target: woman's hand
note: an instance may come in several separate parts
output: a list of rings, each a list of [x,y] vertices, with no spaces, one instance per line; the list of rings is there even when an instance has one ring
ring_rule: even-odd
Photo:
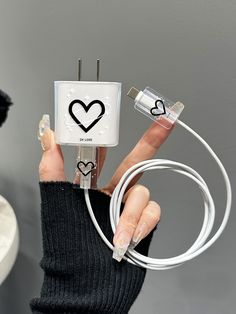
[[[150,201],[150,192],[146,187],[137,183],[142,174],[139,174],[132,180],[127,188],[123,201],[125,202],[124,209],[122,213],[115,233],[113,239],[113,243],[115,247],[113,257],[120,262],[128,247],[133,248],[154,229],[160,219],[161,213],[160,206],[154,201]],[[111,196],[115,188],[122,176],[128,168],[141,161],[152,158],[162,144],[167,138],[173,128],[167,130],[154,122],[143,135],[133,149],[123,160],[106,186],[101,189],[101,191]],[[44,151],[39,167],[39,171],[40,181],[67,181],[64,171],[64,161],[60,145],[56,144],[54,133],[50,128],[48,122],[48,127],[46,127],[40,137],[42,147]],[[101,171],[106,158],[107,148],[99,147],[99,162]],[[80,183],[77,175],[74,180],[74,183]]]

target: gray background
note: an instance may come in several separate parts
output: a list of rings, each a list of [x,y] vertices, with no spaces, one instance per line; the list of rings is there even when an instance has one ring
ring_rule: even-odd
[[[235,31],[236,27],[236,2],[227,0],[221,1],[167,0],[71,1],[0,0],[0,87],[11,95],[15,103],[10,112],[8,121],[0,131],[0,193],[7,198],[14,208],[20,225],[21,243],[20,252],[14,269],[0,289],[0,314],[30,314],[28,303],[31,297],[38,295],[42,281],[42,273],[38,263],[41,257],[40,205],[37,170],[42,150],[36,137],[38,123],[43,113],[49,113],[53,121],[53,80],[76,80],[76,65],[78,57],[83,57],[83,80],[95,80],[96,57],[101,58],[101,80],[122,81],[123,87],[120,139],[119,146],[110,149],[99,185],[105,184],[119,163],[132,147],[151,122],[133,109],[133,104],[125,95],[132,84],[141,89],[148,85],[173,100],[181,100],[186,106],[181,119],[198,131],[215,149],[229,173],[234,190],[236,169],[234,164],[236,149],[235,141],[236,53]],[[234,208],[226,230],[216,244],[200,257],[176,269],[164,271],[148,271],[144,286],[130,313],[196,313],[232,314],[236,305],[235,297],[236,279],[235,264],[236,260],[235,239],[235,213]],[[152,198],[158,201],[162,208],[162,219],[152,243],[150,255],[154,257],[166,257],[181,253],[189,247],[196,237],[202,223],[203,207],[197,187],[187,179],[177,175],[153,172],[145,174],[141,181],[151,189]],[[216,227],[220,222],[224,213],[225,194],[219,171],[206,152],[192,137],[178,126],[157,155],[161,158],[168,158],[189,164],[202,174],[207,181],[217,204]],[[64,150],[68,177],[72,179],[75,151],[71,148]]]

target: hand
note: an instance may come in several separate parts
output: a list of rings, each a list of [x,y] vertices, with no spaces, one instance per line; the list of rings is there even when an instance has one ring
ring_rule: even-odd
[[[161,211],[159,204],[150,200],[150,192],[146,187],[137,183],[142,174],[139,174],[130,182],[124,195],[123,201],[125,204],[115,233],[113,239],[113,243],[115,247],[113,257],[120,262],[128,247],[132,249],[155,228],[160,219]],[[123,160],[106,186],[101,189],[101,191],[111,196],[120,179],[128,168],[141,161],[152,158],[167,138],[173,128],[173,126],[168,130],[162,127],[154,122],[146,131],[132,150]],[[67,181],[64,171],[64,160],[60,145],[56,144],[54,133],[48,126],[41,135],[41,144],[44,151],[39,167],[39,171],[40,181]],[[100,173],[106,158],[107,148],[99,147],[99,155]],[[74,183],[79,183],[77,175],[74,180]]]

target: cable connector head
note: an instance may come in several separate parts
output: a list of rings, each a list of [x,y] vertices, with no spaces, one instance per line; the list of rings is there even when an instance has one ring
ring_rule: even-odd
[[[154,121],[162,126],[167,129],[170,129],[175,122],[178,118],[185,106],[179,101],[175,103],[166,98],[159,93],[152,89],[147,87],[142,91],[140,91],[134,87],[132,87],[127,94],[130,98],[134,99],[135,105],[135,109],[136,109],[150,118]]]
[[[134,87],[132,87],[127,94],[129,97],[135,100],[135,99],[139,93],[140,91]]]

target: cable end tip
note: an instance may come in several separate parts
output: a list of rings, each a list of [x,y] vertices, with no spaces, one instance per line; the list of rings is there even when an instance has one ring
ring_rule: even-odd
[[[127,94],[127,96],[128,96],[133,99],[135,99],[137,96],[139,92],[139,90],[134,87],[132,87]]]

